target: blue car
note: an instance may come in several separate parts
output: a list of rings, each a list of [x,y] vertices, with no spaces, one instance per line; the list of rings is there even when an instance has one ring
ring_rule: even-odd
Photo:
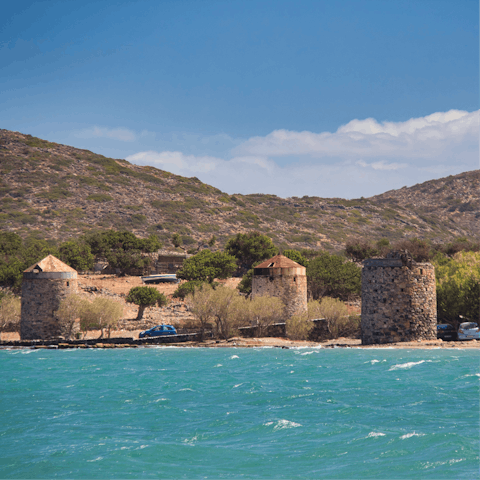
[[[145,331],[140,332],[139,337],[139,338],[159,336],[173,335],[177,335],[176,329],[172,325],[168,325],[162,324],[163,325],[158,325],[152,328]]]

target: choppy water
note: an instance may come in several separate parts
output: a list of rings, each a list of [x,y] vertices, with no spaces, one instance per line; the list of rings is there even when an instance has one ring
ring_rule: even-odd
[[[457,350],[251,349],[214,349],[153,348],[117,350],[0,350],[1,383],[0,410],[0,478],[279,478],[408,479],[479,478],[479,395],[480,365],[478,352]]]

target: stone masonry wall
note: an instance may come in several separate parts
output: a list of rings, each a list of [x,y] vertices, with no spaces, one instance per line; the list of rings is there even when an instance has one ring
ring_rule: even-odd
[[[256,296],[271,296],[281,298],[286,307],[285,312],[286,318],[290,318],[293,315],[305,312],[307,311],[307,279],[305,275],[288,276],[288,275],[267,276],[261,275],[254,275],[252,279],[252,298]]]
[[[427,263],[403,262],[399,259],[372,259],[364,262],[364,266],[362,270],[362,305],[361,318],[362,344],[380,344],[407,341],[436,339],[436,325],[437,321],[435,276],[434,267]]]
[[[20,335],[22,340],[43,339],[53,339],[62,336],[63,332],[60,324],[54,313],[59,307],[60,301],[68,295],[72,293],[77,293],[77,279],[75,275],[71,275],[66,278],[37,278],[33,279],[24,277],[22,284],[21,318]],[[68,275],[62,274],[63,277]]]

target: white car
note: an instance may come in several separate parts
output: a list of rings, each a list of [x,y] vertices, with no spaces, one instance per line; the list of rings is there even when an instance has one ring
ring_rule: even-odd
[[[465,322],[460,324],[458,332],[458,340],[470,340],[474,339],[476,340],[480,340],[480,330],[477,323],[473,322]]]

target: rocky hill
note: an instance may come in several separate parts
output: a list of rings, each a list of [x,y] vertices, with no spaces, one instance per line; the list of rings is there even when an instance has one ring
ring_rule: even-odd
[[[416,237],[437,242],[449,241],[457,237],[480,238],[480,169],[367,198],[348,200],[338,198],[296,197],[283,199],[273,195],[229,195],[194,178],[185,178],[151,167],[139,167],[124,160],[112,159],[88,151],[50,142],[16,132],[0,129],[0,229],[18,232],[23,237],[34,234],[42,237],[63,240],[96,229],[127,229],[143,237],[155,232],[164,242],[175,232],[181,235],[186,248],[197,248],[215,235],[219,246],[236,233],[257,230],[270,236],[278,246],[290,246],[296,248],[312,248],[341,249],[348,239],[360,238],[377,240],[384,237],[392,241],[407,237]]]

